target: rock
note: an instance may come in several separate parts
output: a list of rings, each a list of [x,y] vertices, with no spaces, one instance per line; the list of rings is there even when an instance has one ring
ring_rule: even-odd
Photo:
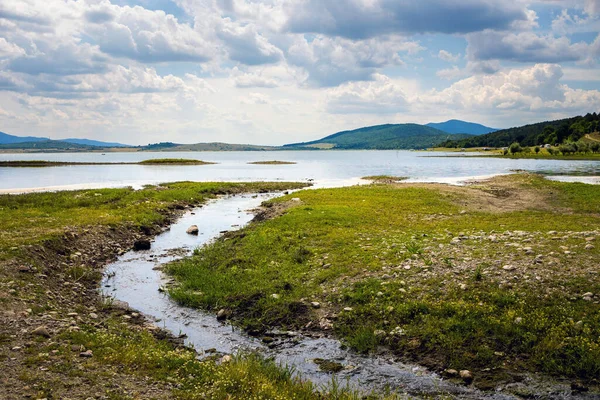
[[[79,356],[83,358],[89,358],[93,357],[93,353],[92,350],[87,350],[80,353]]]
[[[197,225],[191,225],[186,231],[187,234],[192,235],[196,235],[196,237],[199,233],[199,229]]]
[[[571,390],[576,393],[588,392],[589,390],[589,388],[578,382],[572,382],[571,385]]]
[[[141,240],[136,240],[133,247],[134,251],[137,251],[150,250],[151,246],[151,242],[149,240],[145,239],[139,239]]]
[[[345,307],[343,310],[347,312],[349,312],[353,311],[353,308],[351,307]]]
[[[271,298],[275,299],[279,299],[280,297],[280,295],[278,294],[273,294],[272,293]]]
[[[33,335],[40,336],[48,338],[51,336],[46,326],[41,326],[35,329],[31,332]]]
[[[93,319],[97,319],[98,317],[99,316],[95,313],[91,313],[90,312],[89,317]]]
[[[585,247],[586,250],[591,250],[595,249],[595,246],[591,244],[587,244]]]
[[[319,309],[321,306],[322,305],[318,302],[311,302],[311,306],[316,309]]]
[[[262,338],[262,342],[266,344],[269,344],[274,342],[275,340],[274,338],[269,336],[266,336]]]
[[[226,355],[222,357],[220,361],[222,362],[220,363],[228,363],[232,361],[232,356],[230,355]]]
[[[447,376],[450,377],[454,377],[458,376],[459,372],[457,370],[453,369],[448,369],[444,371]]]
[[[472,383],[474,379],[472,373],[468,370],[461,370],[459,373],[460,378],[468,385]]]
[[[217,320],[220,321],[224,321],[228,319],[231,315],[231,313],[230,311],[225,309],[222,309],[218,311],[217,316]]]
[[[24,265],[22,265],[18,267],[18,271],[22,273],[28,273],[33,272],[33,270],[30,266]]]
[[[521,324],[523,320],[521,317],[517,317],[516,319],[515,317],[514,323],[517,324]]]
[[[516,269],[516,267],[512,265],[506,265],[502,267],[504,269],[502,270],[508,271],[512,271]]]

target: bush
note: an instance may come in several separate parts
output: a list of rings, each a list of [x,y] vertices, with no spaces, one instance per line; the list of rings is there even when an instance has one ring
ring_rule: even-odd
[[[511,144],[508,149],[511,154],[515,154],[519,153],[523,151],[523,149],[519,143],[515,142],[516,143]]]
[[[540,151],[541,150],[539,146],[536,146],[534,149],[534,150],[537,155]]]

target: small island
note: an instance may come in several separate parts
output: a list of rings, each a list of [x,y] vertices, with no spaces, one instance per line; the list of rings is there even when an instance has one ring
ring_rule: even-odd
[[[165,158],[159,159],[150,159],[139,162],[138,164],[143,165],[206,165],[215,164],[217,163],[202,161],[203,160],[187,159]]]
[[[253,165],[289,165],[298,164],[295,162],[272,160],[273,161],[262,161],[248,162],[248,164]]]
[[[68,162],[56,161],[34,160],[0,161],[0,167],[32,167],[36,168],[43,167],[74,166],[114,165],[162,165],[177,166],[200,165],[207,165],[216,164],[216,163],[190,159],[172,159],[167,158],[163,159],[151,159],[138,162]]]

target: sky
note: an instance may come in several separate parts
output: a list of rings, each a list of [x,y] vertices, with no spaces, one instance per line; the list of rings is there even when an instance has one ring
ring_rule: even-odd
[[[278,145],[316,139],[341,130],[386,123],[422,123],[461,119],[502,128],[600,111],[600,0],[185,0],[1,0],[0,5],[0,131],[16,135],[46,136],[55,139],[76,137],[133,144],[143,144],[167,141],[180,143],[219,142]]]

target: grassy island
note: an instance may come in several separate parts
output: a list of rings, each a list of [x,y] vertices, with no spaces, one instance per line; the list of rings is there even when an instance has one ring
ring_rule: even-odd
[[[247,164],[256,165],[290,165],[297,164],[296,162],[282,161],[272,160],[274,161],[262,161],[250,162]]]
[[[145,165],[207,165],[214,164],[216,163],[201,161],[202,160],[186,159],[160,158],[162,159],[150,159],[142,161],[136,164]]]

